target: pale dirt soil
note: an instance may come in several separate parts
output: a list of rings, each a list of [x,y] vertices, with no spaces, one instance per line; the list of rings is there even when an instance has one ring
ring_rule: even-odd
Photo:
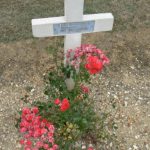
[[[99,33],[87,35],[84,35],[83,39],[83,43],[91,43],[95,44],[99,47],[106,50],[107,54],[111,60],[111,63],[99,78],[98,76],[93,77],[93,84],[91,88],[96,105],[97,112],[99,110],[111,113],[119,129],[115,131],[121,150],[150,150],[150,81],[150,43],[149,45],[150,37],[150,30],[146,28],[142,28],[142,29],[130,32],[126,31],[122,32],[104,33]],[[56,38],[50,38],[39,40],[38,39],[32,40],[25,40],[6,44],[0,43],[0,117],[0,150],[20,150],[19,139],[19,134],[15,127],[15,120],[16,112],[27,104],[20,102],[20,98],[28,94],[31,100],[40,100],[45,99],[43,92],[44,87],[43,74],[52,68],[52,56],[47,53],[45,49],[50,43],[57,43]],[[107,149],[113,149],[114,145],[110,145]],[[116,106],[114,110],[112,104]],[[63,53],[59,54],[63,57]],[[58,39],[62,41],[62,38]]]

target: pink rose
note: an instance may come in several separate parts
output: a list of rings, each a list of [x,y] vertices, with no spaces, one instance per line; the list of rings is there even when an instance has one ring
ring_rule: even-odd
[[[46,134],[47,133],[47,129],[43,128],[41,130],[41,134]]]
[[[44,149],[48,149],[49,147],[49,145],[47,144],[45,144],[43,145]]]
[[[22,120],[21,124],[20,122],[20,127],[26,127],[26,129],[29,125],[29,122],[25,121],[27,120]]]
[[[49,123],[48,125],[47,123],[47,126],[50,132],[54,132],[55,128],[53,127],[55,126]]]
[[[82,92],[87,94],[88,92],[89,94],[89,88],[83,85],[81,85]]]
[[[41,129],[39,128],[37,129],[36,129],[34,133],[34,137],[38,137],[41,136]]]
[[[21,145],[24,145],[25,144],[25,140],[21,139],[20,142]]]
[[[31,137],[31,135],[29,134],[25,134],[24,137],[25,138],[27,139]]]
[[[35,116],[34,114],[29,114],[27,115],[26,116],[26,120],[28,121],[32,121]]]
[[[57,150],[58,149],[58,145],[56,144],[54,144],[53,147],[54,150]]]
[[[29,147],[25,147],[24,150],[31,150],[31,148]]]
[[[48,137],[53,137],[53,132],[48,132]]]
[[[29,140],[27,140],[26,143],[26,145],[31,146],[32,144],[33,143]]]
[[[43,142],[39,141],[36,142],[36,147],[41,148],[43,146]]]
[[[23,127],[21,129],[20,127],[20,132],[23,133],[27,131],[27,128]]]

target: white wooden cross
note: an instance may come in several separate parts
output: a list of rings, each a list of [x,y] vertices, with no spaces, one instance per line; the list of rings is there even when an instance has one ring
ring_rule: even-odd
[[[65,36],[64,53],[65,55],[68,49],[73,49],[80,46],[81,45],[81,41],[82,33],[87,33],[104,31],[108,31],[112,30],[114,19],[113,15],[110,13],[93,14],[87,15],[83,15],[84,0],[64,0],[65,2],[65,16],[49,18],[36,19],[32,19],[32,26],[33,36],[36,37],[40,37],[59,36]],[[64,62],[66,65],[66,56]]]

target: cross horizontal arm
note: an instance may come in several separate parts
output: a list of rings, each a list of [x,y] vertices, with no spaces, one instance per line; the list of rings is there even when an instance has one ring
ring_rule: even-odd
[[[50,18],[36,19],[32,19],[32,26],[33,36],[36,37],[42,37],[57,36],[68,35],[66,34],[87,33],[103,31],[108,31],[112,30],[114,19],[113,15],[110,13],[99,13],[101,14],[97,14],[85,15],[83,17],[83,21],[79,22],[67,22],[65,21],[65,17],[56,17]]]

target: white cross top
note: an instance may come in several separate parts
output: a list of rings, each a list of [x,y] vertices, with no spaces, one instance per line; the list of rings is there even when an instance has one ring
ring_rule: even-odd
[[[67,51],[69,49],[73,49],[80,46],[81,45],[81,41],[82,33],[88,33],[104,31],[108,31],[112,30],[114,19],[113,15],[110,13],[93,14],[87,15],[83,15],[84,0],[64,0],[65,2],[65,16],[49,18],[36,19],[32,19],[32,26],[33,36],[36,37],[43,37],[56,36],[60,36],[64,35],[65,36],[64,53],[65,55]],[[64,62],[65,64],[66,62],[66,56]]]

